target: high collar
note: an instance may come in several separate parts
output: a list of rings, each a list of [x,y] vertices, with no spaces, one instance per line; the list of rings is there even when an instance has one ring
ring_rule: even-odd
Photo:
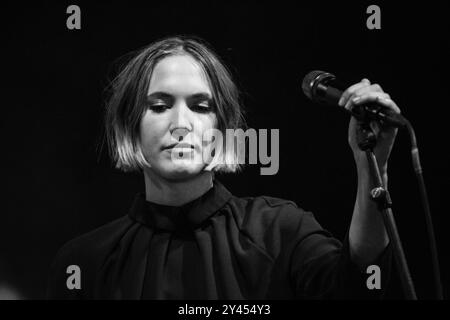
[[[137,194],[128,215],[133,219],[150,227],[157,229],[169,231],[190,232],[198,227],[227,203],[232,195],[217,179],[214,179],[213,187],[201,196],[194,200],[181,206],[172,206],[159,204],[145,200],[145,193]]]

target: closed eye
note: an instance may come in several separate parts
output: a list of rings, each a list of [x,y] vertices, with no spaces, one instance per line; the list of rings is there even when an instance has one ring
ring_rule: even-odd
[[[192,109],[197,112],[203,113],[207,113],[212,111],[213,110],[211,106],[209,104],[205,103],[200,103],[202,104],[195,104],[191,106],[191,110]]]
[[[157,113],[159,113],[163,112],[170,107],[166,104],[151,104],[153,105],[149,105],[149,108],[153,111]]]

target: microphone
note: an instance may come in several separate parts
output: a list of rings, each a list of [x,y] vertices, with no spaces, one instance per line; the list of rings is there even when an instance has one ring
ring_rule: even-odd
[[[343,93],[348,86],[337,80],[333,74],[322,71],[316,70],[307,74],[304,78],[302,84],[302,88],[305,95],[314,102],[321,104],[332,105],[338,106],[338,103]],[[401,115],[392,112],[382,104],[375,102],[370,102],[372,103],[360,106],[356,106],[351,110],[342,109],[348,112],[357,119],[364,122],[376,120],[397,127],[402,127],[406,125],[406,119]]]

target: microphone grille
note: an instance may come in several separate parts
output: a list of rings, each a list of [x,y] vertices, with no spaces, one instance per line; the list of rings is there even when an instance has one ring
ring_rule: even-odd
[[[312,91],[315,80],[321,75],[327,73],[319,70],[315,70],[308,73],[304,78],[302,84],[302,89],[304,93],[309,99],[313,100],[313,96]]]

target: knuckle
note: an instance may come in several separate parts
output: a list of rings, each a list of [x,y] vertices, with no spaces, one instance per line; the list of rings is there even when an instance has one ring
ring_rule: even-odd
[[[349,87],[344,93],[347,97],[348,96],[352,94],[353,94],[354,90],[355,92],[355,87],[351,86],[353,87]]]
[[[377,83],[376,83],[372,85],[373,89],[377,91],[382,91],[382,90],[381,86]]]

